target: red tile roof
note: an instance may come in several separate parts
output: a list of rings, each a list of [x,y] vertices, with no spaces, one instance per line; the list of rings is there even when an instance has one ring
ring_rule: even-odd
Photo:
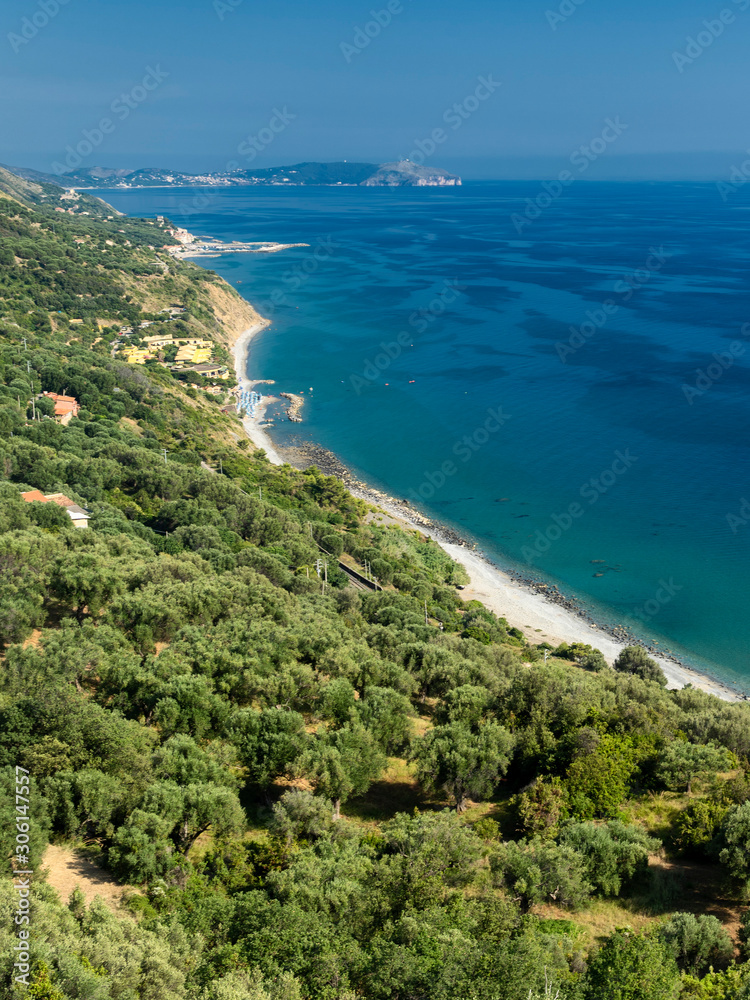
[[[80,409],[80,405],[75,397],[49,392],[43,392],[43,396],[52,400],[55,403],[54,416],[63,416],[71,412],[75,417]]]
[[[27,502],[46,502],[46,497],[38,490],[32,490],[32,491],[21,493],[21,497]]]
[[[51,392],[45,392],[41,394],[53,400],[63,402],[67,402],[78,403],[75,397],[59,394]]]
[[[43,498],[49,502],[53,502],[62,507],[76,506],[76,503],[63,494],[57,494],[47,495]]]

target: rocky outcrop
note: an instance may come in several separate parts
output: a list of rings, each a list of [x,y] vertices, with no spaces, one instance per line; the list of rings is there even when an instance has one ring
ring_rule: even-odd
[[[305,401],[303,397],[292,393],[282,392],[281,396],[290,400],[290,405],[287,411],[287,416],[290,421],[295,422],[302,422],[303,418],[299,415]]]
[[[439,168],[421,166],[408,160],[398,162],[382,164],[373,175],[362,182],[362,186],[459,186],[463,183],[460,177]]]

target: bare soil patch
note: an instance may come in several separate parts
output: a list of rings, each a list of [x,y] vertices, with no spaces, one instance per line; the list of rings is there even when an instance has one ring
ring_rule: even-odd
[[[48,882],[59,894],[63,902],[67,903],[74,889],[79,885],[88,905],[97,895],[112,908],[117,908],[121,901],[124,890],[111,874],[98,865],[81,850],[61,845],[49,845],[43,859],[43,868],[48,869]]]

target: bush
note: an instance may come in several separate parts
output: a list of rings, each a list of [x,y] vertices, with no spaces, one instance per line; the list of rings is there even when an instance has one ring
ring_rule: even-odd
[[[734,948],[730,937],[718,919],[711,915],[702,914],[698,916],[690,913],[678,912],[659,928],[659,936],[678,963],[683,971],[696,975],[705,972],[711,967],[726,967],[734,955]]]
[[[567,793],[561,779],[557,777],[539,777],[530,786],[516,797],[516,805],[518,820],[518,827],[521,833],[530,836],[540,836],[544,838],[556,838],[560,823],[567,819],[569,812]]]
[[[623,649],[613,664],[616,671],[634,674],[648,681],[653,681],[665,687],[667,683],[666,678],[658,664],[648,656],[645,649],[639,646],[631,646]]]
[[[598,650],[594,650],[585,656],[580,660],[580,666],[585,669],[590,671],[597,672],[605,671],[611,669],[602,653]]]
[[[728,811],[728,807],[724,804],[707,800],[699,800],[688,805],[678,816],[674,825],[674,843],[682,850],[706,856],[709,852],[709,846],[715,838]]]
[[[740,917],[740,927],[738,935],[741,949],[743,955],[746,960],[750,960],[750,909],[744,909]]]
[[[329,800],[314,795],[309,791],[290,789],[283,794],[281,798],[273,807],[272,831],[279,836],[285,837],[289,843],[298,839],[313,841],[327,834],[333,828],[332,805]]]
[[[568,793],[572,813],[582,819],[591,819],[595,817],[615,817],[621,805],[629,794],[632,777],[636,770],[638,756],[631,738],[612,735],[601,737],[592,752],[583,753],[575,759],[569,768],[565,783]]]
[[[477,821],[473,827],[475,834],[483,840],[488,841],[496,841],[500,839],[501,828],[497,821],[486,817]]]
[[[660,848],[661,842],[648,836],[641,828],[614,821],[601,827],[589,822],[573,824],[564,829],[559,842],[574,849],[585,861],[587,878],[598,893],[608,896],[619,896],[624,886],[628,886],[638,874],[647,870],[649,855]]]
[[[750,881],[750,801],[729,810],[723,822],[719,835],[720,843],[724,845],[721,849],[719,856],[721,863],[727,867],[731,876],[739,882],[748,885]]]
[[[497,885],[504,888],[526,913],[534,905],[546,903],[575,907],[583,905],[589,898],[592,887],[587,877],[585,859],[571,847],[545,842],[538,839],[529,842],[505,842],[490,856],[490,867]]]
[[[678,994],[680,986],[679,970],[674,959],[662,941],[655,937],[637,935],[630,931],[618,930],[607,939],[601,948],[590,961],[585,981],[584,994],[585,1000],[670,1000]]]
[[[340,558],[344,550],[344,544],[341,535],[332,533],[323,536],[320,540],[320,544],[325,550],[336,558]]]

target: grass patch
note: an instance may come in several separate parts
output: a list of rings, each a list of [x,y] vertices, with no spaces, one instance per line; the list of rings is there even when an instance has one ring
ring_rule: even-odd
[[[675,821],[681,812],[691,800],[686,799],[684,795],[665,791],[657,793],[649,793],[645,795],[628,801],[621,807],[620,812],[624,822],[637,824],[646,829],[650,835],[658,838],[666,843],[670,838]]]
[[[566,924],[573,923],[580,931],[586,950],[590,949],[594,944],[601,941],[618,928],[629,927],[638,932],[645,930],[663,919],[637,911],[630,900],[608,900],[598,899],[589,904],[586,908],[573,912],[567,909],[551,905],[545,905],[534,908],[533,913],[544,922],[553,921]]]

